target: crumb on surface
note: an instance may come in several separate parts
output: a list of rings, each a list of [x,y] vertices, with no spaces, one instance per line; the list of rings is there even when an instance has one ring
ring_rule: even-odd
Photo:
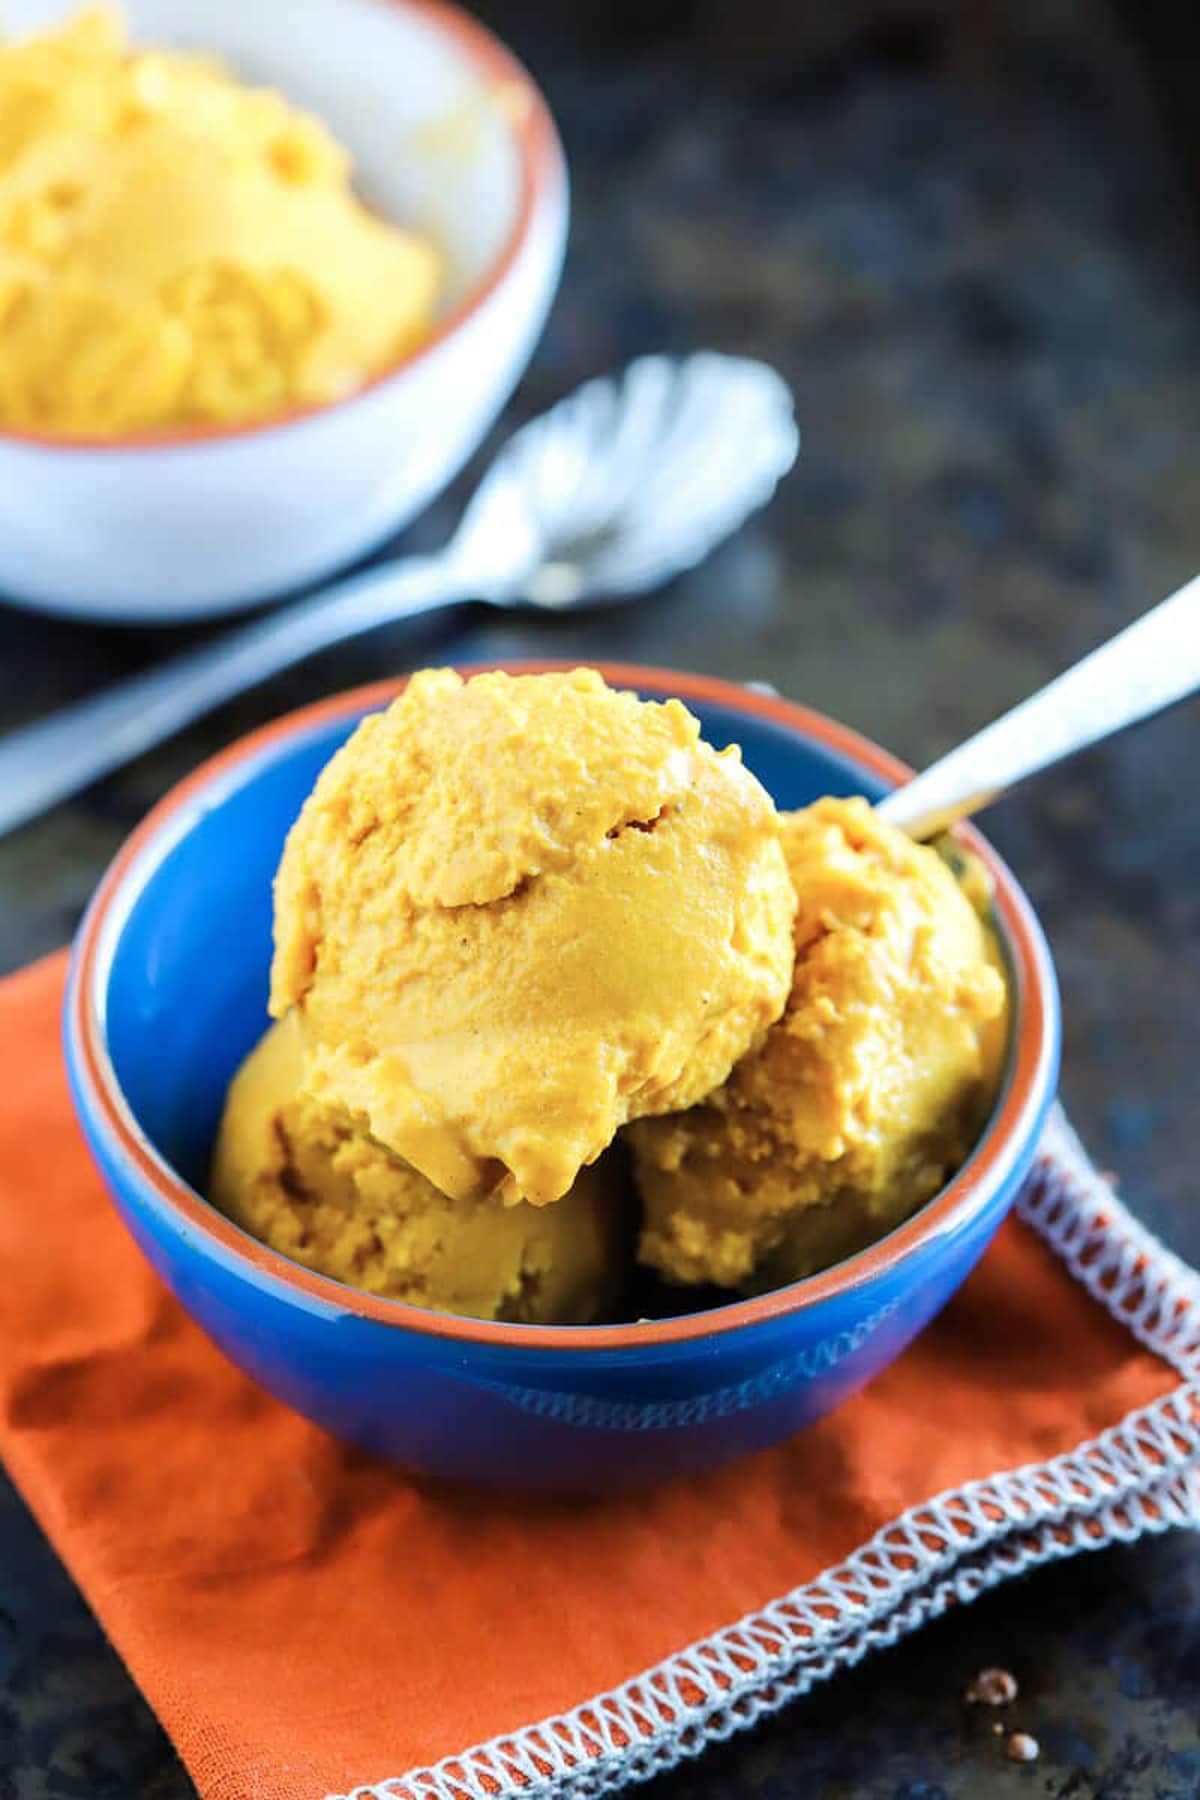
[[[1017,1681],[1010,1671],[1001,1667],[988,1666],[977,1672],[966,1688],[965,1697],[968,1703],[992,1706],[1005,1706],[1015,1700],[1019,1691]]]

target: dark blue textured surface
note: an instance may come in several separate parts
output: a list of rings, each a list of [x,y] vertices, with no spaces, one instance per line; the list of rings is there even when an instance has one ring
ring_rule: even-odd
[[[1200,279],[1195,181],[1160,115],[1132,27],[1159,45],[1160,71],[1178,87],[1193,145],[1196,11],[1179,0],[1055,0],[1055,4],[762,0],[743,8],[712,0],[480,0],[547,87],[572,160],[575,219],[564,284],[545,340],[503,430],[641,351],[709,346],[767,356],[793,383],[806,442],[801,463],[773,505],[709,562],[650,603],[607,614],[487,620],[475,612],[385,629],[310,659],[0,844],[0,968],[10,969],[68,939],[105,863],[150,803],[205,756],[289,707],[400,669],[479,656],[617,656],[771,681],[922,763],[1010,704],[1200,567]],[[641,1793],[659,1800],[891,1800],[918,1781],[957,1800],[1198,1800],[1200,1785],[1200,1544],[1181,1534],[1049,1568],[953,1615]],[[1200,1264],[1194,1124],[1200,1031],[1200,813],[1188,772],[1200,765],[1200,711],[1193,705],[1052,772],[996,808],[987,827],[1030,890],[1051,936],[1065,993],[1064,1097],[1089,1146],[1144,1221]],[[42,1534],[6,1482],[0,1485],[0,1795],[9,1800],[187,1800],[194,1788]],[[207,635],[201,631],[91,629],[0,611],[0,723],[37,717]],[[1013,1721],[1041,1739],[1040,1762],[1019,1768],[961,1690],[986,1663],[1011,1667],[1022,1686]],[[484,458],[405,540],[425,551],[445,541]]]

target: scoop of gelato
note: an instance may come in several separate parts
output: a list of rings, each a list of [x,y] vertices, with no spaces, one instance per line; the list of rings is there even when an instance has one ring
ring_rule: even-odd
[[[772,802],[732,749],[719,753],[700,740],[698,722],[680,702],[644,703],[588,670],[532,676],[487,673],[466,681],[446,670],[418,673],[389,711],[365,720],[325,768],[288,839],[276,879],[272,1012],[300,1011],[308,1045],[304,1083],[456,1199],[496,1193],[541,1205],[558,1200],[628,1119],[690,1106],[716,1088],[783,1010],[791,977],[794,900]]]
[[[0,46],[0,418],[10,424],[65,434],[118,435],[139,429],[250,420],[334,398],[360,385],[428,331],[442,275],[434,246],[369,211],[351,190],[349,157],[321,123],[273,92],[241,85],[213,58],[167,50],[129,50],[116,13],[98,7],[40,35]]]
[[[301,1092],[303,1051],[299,1021],[291,1015],[269,1029],[232,1082],[214,1154],[212,1193],[215,1204],[256,1237],[290,1258],[357,1288],[439,1311],[492,1320],[572,1324],[592,1322],[610,1304],[623,1278],[630,1236],[622,1186],[608,1159],[584,1171],[560,1204],[540,1210],[522,1202],[506,1206],[494,1195],[463,1203],[450,1200],[337,1112]]]
[[[726,1084],[699,1108],[633,1125],[628,1134],[645,1211],[639,1257],[676,1283],[710,1282],[754,1291],[799,1278],[865,1246],[934,1194],[968,1154],[993,1092],[1003,1045],[1006,992],[981,914],[938,853],[879,821],[866,801],[826,799],[783,819],[784,848],[797,896],[794,977],[786,1010],[759,1050],[741,1061]]]

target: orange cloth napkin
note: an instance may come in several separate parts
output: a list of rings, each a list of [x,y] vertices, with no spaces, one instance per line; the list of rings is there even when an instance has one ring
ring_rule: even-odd
[[[57,1043],[65,959],[57,955],[0,985],[0,1259],[0,1454],[169,1732],[203,1795],[214,1800],[314,1800],[409,1771],[581,1705],[839,1564],[911,1507],[963,1482],[1063,1454],[1152,1402],[1148,1469],[1176,1481],[1175,1502],[1150,1495],[1139,1516],[1152,1523],[1178,1514],[1178,1470],[1194,1457],[1192,1390],[1086,1293],[1028,1226],[1011,1221],[961,1295],[893,1368],[838,1413],[784,1446],[702,1478],[634,1497],[583,1502],[444,1490],[344,1447],[267,1397],[223,1359],[152,1275],[113,1212],[73,1119]],[[600,1702],[581,1727],[550,1726],[471,1793],[515,1786],[565,1754],[629,1756],[632,1774],[642,1715],[607,1730]],[[945,1535],[945,1511],[932,1526],[918,1521],[891,1560],[900,1578]],[[963,1501],[998,1529],[1028,1524],[1015,1501]],[[684,1681],[661,1702],[658,1725],[685,1717],[697,1684]],[[823,1615],[820,1593],[778,1624],[803,1636]],[[720,1685],[753,1668],[762,1643],[705,1676]],[[940,1601],[977,1591],[951,1567]],[[448,1778],[419,1792],[465,1792]],[[650,1680],[662,1697],[671,1666]],[[387,1794],[416,1792],[398,1778]]]

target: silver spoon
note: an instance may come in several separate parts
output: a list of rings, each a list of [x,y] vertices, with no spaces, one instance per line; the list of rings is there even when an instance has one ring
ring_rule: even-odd
[[[235,695],[315,652],[377,626],[468,600],[560,610],[588,601],[619,601],[661,585],[700,560],[768,499],[797,456],[799,442],[789,389],[775,371],[758,362],[703,352],[681,361],[649,356],[633,363],[620,381],[596,380],[515,434],[486,473],[448,546],[439,555],[393,562],[347,580],[0,739],[0,835],[33,817]]]
[[[881,817],[922,841],[980,809],[1029,776],[1182,699],[1200,687],[1200,580],[1199,576],[1035,693],[882,800],[875,809]]]

